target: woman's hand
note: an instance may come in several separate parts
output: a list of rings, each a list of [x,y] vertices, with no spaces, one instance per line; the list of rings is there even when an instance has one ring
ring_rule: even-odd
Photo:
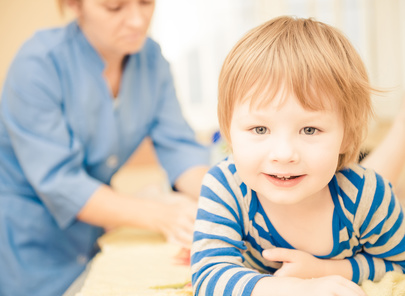
[[[180,193],[174,192],[166,193],[162,200],[158,201],[156,211],[153,215],[154,228],[165,235],[168,241],[190,249],[193,237],[193,229],[197,211],[197,202]]]
[[[78,220],[91,224],[99,226],[109,230],[119,227],[132,227],[151,230],[160,232],[164,234],[168,241],[176,243],[184,247],[190,248],[192,240],[193,228],[197,210],[197,201],[186,195],[175,192],[168,192],[157,186],[150,186],[146,187],[132,195],[118,193],[108,186],[102,185],[93,195],[77,215]]]

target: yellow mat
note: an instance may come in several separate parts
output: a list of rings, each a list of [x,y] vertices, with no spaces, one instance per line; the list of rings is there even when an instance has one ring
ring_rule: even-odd
[[[174,296],[192,295],[191,287],[182,288],[191,281],[189,265],[182,265],[177,263],[176,256],[182,248],[166,243],[160,235],[131,229],[121,229],[107,234],[100,239],[101,251],[92,261],[90,269],[83,286],[77,296],[159,296],[163,295],[167,296],[176,295]]]
[[[368,280],[363,283],[362,287],[368,296],[405,296],[405,275],[401,273],[395,272],[389,272],[385,274],[381,281],[377,282],[373,282]]]
[[[158,234],[139,230],[125,228],[112,231],[102,236],[99,242],[102,251],[92,261],[90,271],[82,288],[75,296],[170,296],[192,296],[192,287],[178,288],[190,281],[190,266],[176,264],[176,256],[181,249],[177,246],[166,243],[162,236]],[[388,272],[380,282],[365,281],[361,286],[368,296],[405,296],[405,275],[397,272]]]

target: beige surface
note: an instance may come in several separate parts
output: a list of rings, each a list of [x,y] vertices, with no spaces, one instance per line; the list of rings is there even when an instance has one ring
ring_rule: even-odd
[[[140,192],[151,190],[159,190],[164,192],[169,189],[169,184],[166,175],[164,171],[161,167],[153,165],[141,165],[135,166],[131,165],[127,165],[120,169],[113,177],[111,181],[111,185],[117,192],[133,195],[135,195]]]
[[[189,282],[191,278],[189,266],[181,265],[177,264],[175,257],[180,252],[180,247],[166,243],[163,238],[158,234],[134,229],[122,228],[108,233],[101,237],[99,242],[102,250],[93,260],[91,266],[90,271],[81,290],[76,296],[113,296],[118,295],[122,296],[167,295],[192,295],[190,288],[180,289],[156,289],[155,286],[168,286],[182,284]]]

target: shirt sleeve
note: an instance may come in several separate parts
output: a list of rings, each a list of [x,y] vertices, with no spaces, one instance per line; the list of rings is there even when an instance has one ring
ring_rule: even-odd
[[[204,179],[199,202],[199,207],[194,232],[194,239],[192,247],[191,267],[192,273],[192,280],[194,295],[250,295],[257,281],[266,276],[270,275],[261,274],[243,265],[244,259],[242,254],[246,247],[243,241],[243,219],[238,208],[239,206],[227,178],[231,178],[229,175],[225,176],[218,166],[211,169]]]
[[[162,56],[159,49],[157,56],[157,66],[159,69],[159,79],[161,79],[160,88],[158,93],[159,105],[151,133],[151,137],[160,162],[167,172],[170,183],[174,184],[175,180],[184,172],[188,169],[194,166],[209,164],[209,153],[208,148],[197,142],[194,131],[190,128],[183,115],[177,97],[175,90],[172,76],[168,62]]]
[[[369,186],[369,188],[363,188],[362,200],[368,198],[369,202],[359,203],[360,208],[356,218],[355,223],[359,225],[360,243],[361,248],[359,253],[349,259],[353,268],[353,282],[360,283],[367,279],[374,281],[380,280],[387,271],[393,271],[405,272],[405,226],[403,214],[403,210],[399,201],[396,197],[389,183],[380,176],[374,173],[367,173],[366,178],[373,180],[365,182],[365,186]],[[369,192],[375,192],[371,200]]]
[[[3,90],[1,114],[12,144],[16,157],[21,168],[31,186],[62,228],[66,227],[74,220],[76,215],[101,183],[91,177],[85,172],[83,163],[84,151],[81,143],[72,132],[64,115],[64,105],[60,82],[61,76],[50,56],[43,56],[25,53],[21,53],[14,62],[11,67]]]

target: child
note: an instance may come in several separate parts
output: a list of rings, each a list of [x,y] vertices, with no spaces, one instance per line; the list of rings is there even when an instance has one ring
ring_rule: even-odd
[[[238,42],[226,58],[220,75],[218,111],[220,129],[232,150],[232,155],[210,170],[203,180],[192,250],[192,280],[195,295],[366,295],[357,284],[365,279],[378,280],[389,270],[403,271],[405,267],[405,226],[402,209],[388,182],[372,171],[355,164],[372,110],[370,96],[371,90],[364,65],[350,42],[336,29],[315,20],[286,17],[278,17],[254,29]]]

